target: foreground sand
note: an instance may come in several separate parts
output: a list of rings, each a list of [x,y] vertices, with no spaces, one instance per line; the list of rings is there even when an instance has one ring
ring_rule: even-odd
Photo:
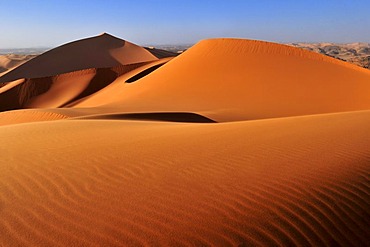
[[[0,112],[0,246],[224,246],[324,246],[342,245],[369,246],[370,226],[370,136],[368,129],[370,122],[370,72],[362,68],[316,54],[285,46],[258,41],[218,39],[204,41],[175,58],[156,59],[111,67],[81,70],[81,66],[71,67],[75,71],[54,75],[60,70],[39,71],[51,76],[43,78],[22,78],[23,68],[14,70],[14,80],[0,88],[0,106],[18,110]],[[139,50],[137,59],[145,58],[148,54],[137,46],[122,47],[122,61],[126,61],[124,56]],[[83,41],[109,40],[118,41],[107,36]],[[115,73],[110,80],[105,80],[110,71]]]
[[[338,243],[345,245],[367,245],[369,233],[369,157],[370,136],[368,130],[370,111],[217,124],[106,120],[66,120],[5,126],[0,128],[2,139],[0,175],[0,245],[69,245],[76,243],[87,245],[99,244],[110,245],[128,244],[133,245],[202,245],[215,244],[219,245],[258,244],[281,245],[328,245]]]

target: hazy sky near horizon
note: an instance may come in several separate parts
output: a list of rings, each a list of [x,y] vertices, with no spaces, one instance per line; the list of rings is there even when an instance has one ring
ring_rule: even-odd
[[[340,43],[355,42],[370,42],[370,0],[216,0],[84,0],[65,1],[61,0],[0,0],[0,48],[49,47],[54,47],[74,40],[97,35],[103,32],[107,32],[113,35],[142,45],[173,44],[190,44],[206,38],[223,37],[234,37],[264,40],[279,42],[336,42]]]

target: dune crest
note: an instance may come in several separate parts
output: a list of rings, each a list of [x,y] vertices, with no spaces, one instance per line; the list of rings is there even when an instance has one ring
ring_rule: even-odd
[[[36,56],[37,55],[20,55],[12,54],[8,54],[6,55],[0,55],[0,77],[11,70],[15,69],[18,66],[26,62]]]
[[[326,56],[288,46],[259,41],[228,39],[215,39],[202,41],[149,75],[125,87],[120,94],[126,95],[114,104],[122,110],[135,111],[151,111],[157,109],[173,111],[210,112],[209,117],[222,121],[257,119],[358,110],[370,109],[370,71]]]
[[[48,51],[34,58],[22,65],[0,77],[0,82],[12,81],[21,78],[37,78],[53,76],[60,74],[81,70],[92,68],[106,68],[121,65],[156,60],[157,58],[145,49],[129,42],[115,37],[108,34],[104,34],[99,36],[84,39],[72,42],[58,47]]]

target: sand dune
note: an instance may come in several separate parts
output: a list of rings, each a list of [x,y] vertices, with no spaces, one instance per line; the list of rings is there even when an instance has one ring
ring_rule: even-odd
[[[178,53],[173,52],[165,50],[152,47],[143,47],[155,56],[160,59],[170,57],[174,57],[178,55]]]
[[[71,67],[62,64],[58,69],[30,61],[14,71],[0,90],[0,196],[0,246],[336,246],[368,246],[370,233],[370,136],[368,129],[370,121],[370,71],[326,56],[282,45],[259,41],[228,39],[205,40],[175,58],[163,58],[160,51],[154,56],[145,49],[107,35],[74,42],[65,47],[78,47],[87,42],[103,48],[104,52],[95,54],[93,61],[80,61],[83,57],[73,53]],[[35,67],[34,75],[46,75],[42,77],[19,76],[31,65]],[[118,50],[111,48],[117,42]],[[108,67],[99,67],[100,61]]]
[[[108,86],[101,90],[96,92],[95,94],[88,95],[85,97],[66,106],[71,107],[94,107],[116,102],[122,99],[123,96],[122,93],[123,88],[127,86],[125,82],[134,76],[139,74],[155,66],[159,66],[164,64],[173,58],[164,58],[157,61],[151,62],[139,67],[124,74]]]
[[[0,110],[4,111],[25,108],[61,107],[72,103],[91,95],[107,86],[111,83],[118,77],[129,72],[145,66],[154,62],[144,62],[135,64],[121,65],[109,68],[95,68],[76,71],[43,78],[21,79],[11,82],[6,83],[0,90]],[[167,58],[153,61],[162,64],[172,58]]]
[[[91,80],[95,77],[96,73],[92,73],[91,74],[89,70],[87,73],[82,73],[78,75],[72,76],[66,75],[62,75],[55,78],[48,91],[40,95],[38,95],[30,99],[29,102],[25,102],[24,107],[27,108],[43,108],[59,107],[72,100],[84,91],[88,86]]]
[[[250,245],[254,244],[273,245],[367,245],[369,232],[369,168],[368,164],[370,139],[368,132],[370,111],[362,112],[217,124],[190,124],[105,120],[64,120],[53,122],[16,125],[0,128],[2,143],[8,146],[1,149],[0,196],[1,200],[0,241],[2,245],[142,245]]]
[[[7,82],[22,78],[39,78],[53,76],[60,74],[91,68],[107,68],[127,64],[156,60],[157,58],[145,49],[139,46],[104,33],[104,34],[98,36],[69,43],[53,49],[38,56],[8,73],[0,77],[0,82]]]
[[[17,80],[25,79],[25,81],[15,87],[6,86],[7,90],[2,90],[0,94],[0,111],[24,108],[40,108],[61,107],[68,104],[95,93],[108,85],[112,82],[119,76],[152,62],[161,61],[167,61],[171,58],[163,58],[174,54],[157,49],[147,49],[117,38],[107,34],[103,34],[99,36],[73,42],[61,46],[51,50],[29,61],[0,77],[0,82],[2,86]]]
[[[26,62],[36,56],[37,55],[22,55],[12,54],[9,54],[5,55],[0,55],[0,77],[4,74],[22,64]]]
[[[288,46],[259,41],[224,39],[204,40],[146,77],[126,86],[120,94],[126,95],[115,103],[120,110],[135,111],[152,111],[157,109],[175,111],[209,112],[208,116],[219,121],[258,119],[345,111],[370,109],[370,71],[326,56]]]

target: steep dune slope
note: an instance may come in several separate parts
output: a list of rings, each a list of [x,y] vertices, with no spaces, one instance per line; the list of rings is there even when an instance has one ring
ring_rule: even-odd
[[[7,70],[13,69],[18,66],[26,62],[32,58],[36,56],[37,55],[21,55],[11,54],[7,54],[5,55],[0,55],[0,76],[1,76],[9,71]]]
[[[159,61],[159,59],[144,48],[123,40],[117,38],[107,34],[102,35],[69,43],[51,50],[29,61],[0,77],[0,85],[2,86],[11,83],[5,87],[7,90],[2,89],[0,95],[0,111],[10,110],[24,108],[61,107],[68,103],[78,100],[96,92],[110,84],[119,76],[144,65],[151,62]],[[18,83],[15,87],[13,81],[25,79],[22,83]]]
[[[161,66],[171,60],[173,58],[163,58],[156,61],[146,63],[146,64],[126,73],[113,82],[108,86],[97,92],[93,94],[67,105],[67,107],[95,107],[104,105],[116,102],[120,100],[126,96],[122,93],[124,88],[128,84],[125,82],[136,75],[139,75],[144,72],[152,68],[157,66]]]
[[[36,57],[24,64],[0,77],[0,82],[7,82],[22,78],[37,78],[53,76],[64,73],[92,68],[107,68],[127,64],[156,60],[157,58],[144,48],[105,33],[95,37],[80,40],[57,47]]]
[[[0,155],[0,245],[28,246],[91,245],[157,245],[164,246],[197,245],[246,246],[254,245],[305,246],[334,245],[338,244],[359,246],[368,244],[370,224],[369,130],[370,111],[360,112],[216,124],[189,124],[107,120],[62,120],[53,122],[24,124],[0,127],[1,144]]]
[[[221,121],[255,119],[358,110],[370,109],[370,71],[326,56],[284,45],[258,41],[230,39],[215,39],[202,41],[184,53],[144,78],[128,85],[120,93],[125,96],[115,103],[120,109],[130,111],[150,111],[158,109],[176,111],[208,112],[209,116]]]

